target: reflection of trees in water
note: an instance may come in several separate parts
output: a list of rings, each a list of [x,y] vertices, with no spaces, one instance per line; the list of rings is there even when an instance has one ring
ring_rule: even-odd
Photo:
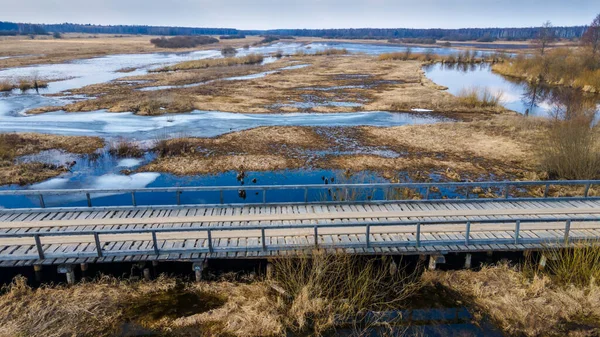
[[[551,93],[551,89],[538,84],[529,84],[525,82],[524,88],[524,92],[521,96],[521,100],[526,107],[525,115],[528,116],[532,112],[539,106],[539,103],[544,101],[548,98]]]
[[[486,63],[434,63],[436,64],[427,65],[422,68],[427,71],[439,66],[442,70],[456,70],[465,73],[472,71],[483,70],[490,70],[491,66]]]
[[[551,117],[558,120],[572,120],[578,118],[583,118],[590,121],[590,122],[594,120],[598,112],[597,104],[600,102],[600,98],[596,95],[589,95],[578,89],[562,87],[552,88],[549,100],[552,108],[550,112]]]

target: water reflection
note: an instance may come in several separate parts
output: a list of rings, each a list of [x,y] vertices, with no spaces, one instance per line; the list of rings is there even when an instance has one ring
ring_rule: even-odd
[[[447,87],[450,93],[457,95],[464,89],[473,88],[488,88],[493,94],[502,93],[502,105],[508,109],[527,115],[569,119],[575,114],[585,110],[587,115],[593,113],[597,110],[600,103],[600,96],[588,94],[578,89],[566,87],[552,87],[540,83],[523,81],[519,79],[502,76],[493,72],[490,65],[486,63],[478,64],[434,64],[424,68],[427,76],[436,83]]]

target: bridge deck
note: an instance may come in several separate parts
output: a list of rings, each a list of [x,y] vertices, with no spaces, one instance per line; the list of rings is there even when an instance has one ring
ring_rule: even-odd
[[[262,205],[235,207],[144,208],[89,210],[59,210],[41,209],[33,211],[0,211],[0,266],[16,266],[38,264],[164,260],[194,260],[206,258],[254,258],[295,254],[302,250],[318,248],[362,254],[429,254],[433,253],[536,249],[549,244],[563,244],[566,236],[571,240],[591,240],[600,238],[600,199],[555,200],[541,199],[533,201],[448,201],[400,202],[377,204],[358,204]]]

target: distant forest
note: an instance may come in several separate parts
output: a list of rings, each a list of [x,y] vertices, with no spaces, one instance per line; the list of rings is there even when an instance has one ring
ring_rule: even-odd
[[[75,24],[68,23],[60,24],[35,24],[0,22],[0,35],[15,35],[19,34],[26,35],[32,34],[39,35],[51,33],[121,34],[161,35],[165,36],[186,35],[277,35],[313,37],[356,39],[405,39],[422,38],[442,40],[456,40],[460,41],[475,40],[524,40],[537,38],[540,27],[524,28],[476,28],[454,29],[378,29],[372,28],[350,29],[288,29],[266,30],[240,30],[229,28],[203,28],[119,25],[111,26]],[[555,37],[563,39],[578,39],[586,32],[587,26],[575,26],[573,27],[552,27]]]

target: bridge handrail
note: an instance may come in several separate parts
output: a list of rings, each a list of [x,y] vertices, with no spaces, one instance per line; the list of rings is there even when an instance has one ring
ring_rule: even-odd
[[[121,195],[126,194],[131,194],[132,206],[137,206],[136,193],[175,193],[177,206],[181,204],[181,194],[185,192],[220,192],[220,204],[226,204],[224,197],[224,191],[262,191],[262,203],[267,204],[267,191],[274,190],[304,190],[304,202],[308,203],[308,190],[326,190],[335,189],[348,191],[352,189],[362,189],[385,190],[387,195],[392,189],[409,188],[426,188],[425,199],[428,199],[432,187],[442,188],[503,187],[503,196],[494,199],[509,198],[510,187],[545,186],[543,197],[548,197],[550,186],[566,186],[581,185],[585,187],[582,197],[587,198],[592,185],[600,185],[600,180],[558,180],[553,181],[497,181],[477,182],[417,183],[384,183],[362,184],[335,184],[279,185],[254,185],[232,186],[206,186],[184,187],[164,187],[129,189],[70,189],[58,190],[54,189],[44,190],[10,190],[0,191],[0,196],[39,196],[39,207],[45,208],[44,195],[62,195],[85,194],[88,207],[92,207],[92,195],[113,194]],[[468,199],[471,192],[467,190],[465,194]],[[253,202],[258,205],[261,202]],[[326,203],[330,201],[322,201]]]
[[[518,222],[523,223],[556,223],[569,221],[586,222],[600,221],[600,216],[596,217],[591,217],[559,217],[537,218],[514,218],[451,220],[428,220],[418,221],[414,220],[402,221],[388,221],[384,222],[362,221],[331,223],[302,224],[231,226],[232,225],[222,226],[215,225],[196,227],[143,228],[96,230],[88,230],[44,232],[24,232],[0,233],[0,238],[14,238],[54,236],[81,236],[98,234],[99,235],[140,234],[150,233],[154,232],[158,234],[163,233],[181,232],[232,231],[246,231],[290,229],[332,228],[375,227],[410,226],[415,226],[422,225],[427,226],[436,225],[477,224],[499,224],[514,223]]]
[[[460,244],[467,246],[471,244],[500,244],[509,243],[517,245],[523,243],[544,243],[561,242],[567,244],[571,241],[585,241],[585,238],[575,238],[571,240],[569,235],[572,221],[582,222],[599,221],[599,218],[585,217],[558,217],[556,218],[534,219],[529,218],[515,219],[486,219],[474,220],[422,221],[350,224],[345,223],[333,224],[311,224],[272,226],[243,226],[180,228],[163,228],[101,231],[22,233],[1,233],[0,237],[33,237],[36,243],[37,258],[41,260],[45,259],[45,253],[41,239],[46,236],[56,236],[93,235],[96,248],[96,252],[77,253],[79,257],[86,256],[103,257],[105,253],[112,255],[111,251],[105,252],[99,235],[143,233],[151,234],[152,247],[142,250],[118,252],[118,254],[141,255],[153,254],[157,256],[170,253],[195,253],[234,252],[242,250],[257,250],[268,251],[272,245],[266,245],[266,231],[285,228],[312,228],[314,232],[314,241],[309,243],[286,245],[285,247],[273,246],[277,249],[286,249],[311,248],[315,249],[333,247],[337,248],[372,247],[383,247],[385,243],[371,241],[370,235],[371,227],[397,226],[403,224],[416,226],[415,240],[411,242],[389,242],[388,246],[410,246],[421,247],[423,243],[428,244],[432,242],[439,245]],[[203,231],[207,233],[206,247],[196,248],[161,249],[158,243],[157,234],[168,232],[192,232]],[[260,240],[257,247],[215,247],[211,233],[215,231],[227,231],[260,230]],[[364,226],[366,242],[338,243],[320,243],[318,239],[319,235],[318,228],[343,228]],[[524,238],[520,237],[521,224],[529,222],[548,222],[559,223],[565,221],[564,238]],[[464,239],[437,240],[433,241],[428,239],[422,240],[421,229],[422,225],[437,225],[451,223],[465,223]],[[490,239],[471,238],[470,232],[472,224],[493,223],[515,223],[513,238]]]
[[[474,182],[412,183],[383,183],[361,184],[340,184],[336,183],[324,184],[284,185],[253,185],[231,186],[198,186],[176,187],[139,188],[135,189],[58,189],[36,190],[8,190],[0,191],[0,195],[37,195],[41,193],[46,194],[70,194],[93,193],[103,194],[108,193],[127,193],[134,192],[138,193],[163,192],[184,192],[207,191],[236,191],[241,189],[248,190],[279,190],[306,189],[357,188],[415,188],[438,187],[475,187],[510,186],[514,187],[521,186],[544,186],[561,185],[565,186],[580,185],[600,185],[600,180],[555,180],[551,181],[496,181]]]

